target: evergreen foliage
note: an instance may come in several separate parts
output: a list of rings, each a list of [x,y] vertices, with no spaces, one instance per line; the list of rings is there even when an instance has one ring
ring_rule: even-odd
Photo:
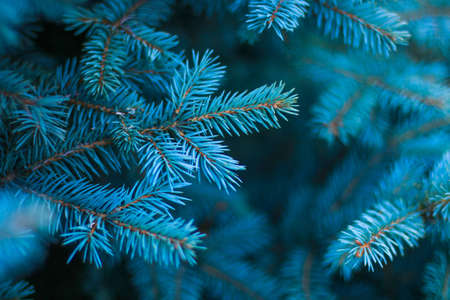
[[[257,130],[257,123],[265,127],[278,127],[278,117],[296,113],[295,105],[296,97],[291,91],[283,92],[284,84],[275,84],[244,93],[214,95],[225,70],[209,50],[202,56],[194,52],[192,65],[181,61],[173,65],[172,78],[167,84],[167,101],[152,102],[145,99],[153,94],[139,93],[131,89],[115,90],[124,84],[121,80],[122,68],[127,56],[153,61],[163,56],[180,59],[179,55],[167,54],[174,45],[175,38],[156,31],[137,21],[155,9],[153,2],[137,1],[97,4],[91,11],[75,10],[66,17],[70,29],[77,29],[78,33],[90,27],[85,52],[79,66],[73,61],[58,69],[55,74],[43,75],[36,87],[14,70],[2,72],[6,82],[2,91],[2,114],[9,123],[3,129],[5,151],[3,160],[8,162],[3,171],[2,181],[5,185],[41,199],[50,209],[50,233],[61,233],[64,245],[75,244],[70,260],[76,252],[81,252],[83,259],[101,267],[100,252],[111,255],[114,248],[129,254],[165,264],[179,264],[180,259],[193,264],[197,249],[201,249],[200,240],[202,236],[190,222],[170,217],[171,204],[183,204],[186,199],[178,195],[178,190],[187,184],[190,177],[197,173],[225,189],[232,188],[240,182],[235,172],[244,168],[225,153],[228,149],[215,138],[215,133],[247,133]],[[129,172],[136,181],[134,185],[115,188],[109,185],[95,183],[97,177],[111,172]]]
[[[434,260],[428,264],[427,264],[424,277],[425,281],[424,291],[427,296],[427,299],[445,299],[450,296],[450,292],[448,289],[449,282],[448,269],[449,266],[448,261],[448,254],[446,255],[440,252],[436,254],[436,255]]]
[[[161,0],[63,1],[41,0],[0,1],[0,161],[0,299],[43,299],[42,282],[33,275],[48,267],[49,244],[62,246],[66,262],[83,270],[71,287],[94,299],[134,298],[149,299],[444,299],[450,298],[449,253],[450,223],[450,89],[448,85],[449,21],[447,1],[425,1],[283,0],[184,1]],[[40,43],[49,23],[63,27],[70,38],[84,41],[77,57],[44,48]],[[279,134],[261,134],[260,129],[281,129]],[[303,93],[299,118],[296,91]],[[231,65],[228,77],[222,59]],[[240,92],[227,91],[231,87],[245,90]],[[188,49],[191,41],[199,51]],[[248,163],[247,169],[234,156]],[[277,81],[266,85],[267,77]],[[198,21],[207,18],[207,26]]]

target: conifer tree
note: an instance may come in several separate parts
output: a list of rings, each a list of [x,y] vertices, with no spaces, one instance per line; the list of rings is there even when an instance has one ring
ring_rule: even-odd
[[[110,299],[125,297],[144,299],[370,299],[450,299],[449,235],[450,165],[450,89],[448,85],[449,22],[448,3],[441,1],[267,0],[181,0],[114,0],[108,1],[0,0],[0,157],[0,299],[42,299],[45,292],[61,299],[78,296],[45,291],[33,274],[47,274],[49,246],[63,249],[67,266],[82,265],[81,276],[66,289],[83,289],[83,297]],[[72,56],[39,46],[43,39],[50,39],[47,27],[61,26],[72,40],[82,40],[81,52]],[[228,49],[245,49],[264,58],[243,58]],[[247,168],[230,156],[229,143],[234,157],[243,157]],[[228,75],[219,53],[229,62]],[[281,127],[278,134],[261,130]],[[302,94],[300,115],[297,92]],[[189,19],[187,28],[176,24]],[[253,75],[240,80],[240,72]],[[199,20],[209,20],[208,26],[202,26]]]

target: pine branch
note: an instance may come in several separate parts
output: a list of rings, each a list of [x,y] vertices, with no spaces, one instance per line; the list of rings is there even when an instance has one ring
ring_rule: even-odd
[[[198,232],[192,221],[172,217],[173,208],[188,201],[177,192],[196,174],[226,190],[234,189],[240,182],[236,172],[245,168],[226,154],[228,150],[213,132],[221,135],[257,132],[260,126],[267,128],[279,127],[279,119],[297,113],[296,96],[292,91],[285,91],[282,83],[264,86],[249,92],[215,95],[225,71],[209,50],[203,55],[194,52],[192,63],[185,62],[183,55],[172,52],[177,43],[176,37],[152,28],[168,15],[170,0],[113,0],[102,4],[93,4],[89,10],[70,8],[64,19],[70,29],[87,36],[80,65],[74,60],[45,73],[31,74],[29,68],[15,65],[12,72],[1,63],[0,82],[0,109],[5,117],[1,119],[0,154],[5,163],[1,169],[2,188],[26,195],[27,199],[49,209],[39,216],[47,222],[49,233],[62,238],[62,244],[72,247],[68,262],[77,257],[98,267],[102,267],[104,255],[115,256],[119,253],[141,258],[146,262],[178,266],[182,262],[195,263],[204,235]],[[210,247],[222,243],[225,254],[231,258],[231,264],[223,264],[218,249],[211,255],[201,255],[200,269],[185,265],[169,274],[174,281],[159,284],[174,289],[166,295],[177,297],[196,297],[201,295],[206,277],[211,279],[208,285],[229,295],[243,295],[271,299],[281,296],[277,282],[258,268],[246,262],[247,255],[253,255],[270,241],[263,219],[250,215],[234,225],[211,231]],[[127,176],[127,185],[120,187],[96,183],[114,180],[103,175]],[[281,3],[272,14],[270,24],[279,24],[287,9]],[[306,3],[295,5],[299,17],[303,16]],[[238,247],[234,240],[246,238],[248,244]],[[296,27],[295,22],[283,25]],[[10,116],[16,120],[7,124]]]
[[[428,196],[433,209],[432,214],[434,218],[441,219],[445,222],[450,222],[450,174],[450,152],[446,152],[443,157],[434,167],[428,179],[425,183],[427,191],[427,196]]]
[[[176,55],[172,54],[168,51],[177,45],[176,38],[166,33],[156,31],[148,26],[137,13],[141,8],[145,12],[151,11],[147,4],[152,8],[158,7],[164,10],[161,6],[150,1],[129,1],[125,3],[115,0],[110,3],[96,5],[92,11],[81,10],[73,12],[65,17],[65,22],[70,25],[68,29],[76,29],[78,34],[88,30],[89,41],[85,45],[86,54],[81,61],[83,65],[83,78],[87,88],[92,95],[105,95],[116,90],[120,85],[120,80],[124,73],[123,69],[127,55],[131,54],[140,59],[142,56],[151,60],[157,59],[160,55],[164,54],[172,59],[178,59]],[[155,16],[155,10],[149,14]]]
[[[26,144],[33,143],[37,147],[41,147],[47,149],[47,153],[56,149],[56,144],[63,141],[65,139],[66,129],[66,123],[64,119],[65,115],[62,109],[62,104],[66,99],[60,96],[48,96],[36,99],[32,105],[27,105],[21,109],[18,109],[14,111],[11,117],[11,124],[13,128],[12,133],[18,137],[15,144],[16,150],[20,150],[25,147]]]
[[[419,239],[425,235],[423,221],[418,210],[414,208],[407,207],[402,201],[397,201],[393,203],[383,202],[375,205],[373,209],[369,210],[362,215],[361,220],[355,221],[353,225],[349,225],[346,230],[340,233],[337,240],[330,245],[325,256],[325,261],[331,268],[331,270],[344,269],[344,273],[351,273],[351,271],[360,268],[362,264],[370,270],[368,271],[374,271],[374,265],[378,265],[382,266],[387,263],[388,258],[391,262],[398,251],[403,256],[406,246],[412,247],[417,245]]]
[[[90,40],[85,45],[86,57],[85,55],[81,61],[83,78],[87,88],[91,94],[96,95],[98,94],[103,95],[107,93],[115,91],[120,85],[120,77],[123,73],[122,66],[125,62],[126,53],[123,48],[121,37],[112,31],[100,30],[96,30]]]
[[[309,6],[308,2],[300,0],[281,0],[277,1],[267,0],[252,0],[249,4],[249,12],[246,16],[247,18],[246,22],[249,30],[254,30],[260,33],[267,28],[270,29],[272,26],[277,36],[282,40],[284,40],[283,31],[292,31],[299,26],[299,19],[304,17],[306,10]]]
[[[199,54],[195,52],[192,53],[193,59],[192,68],[188,62],[182,65],[180,70],[176,72],[173,81],[171,88],[171,98],[170,100],[173,104],[173,113],[176,117],[181,114],[186,110],[192,110],[203,102],[206,97],[216,92],[221,80],[225,74],[225,67],[220,65],[217,61],[219,57],[212,57],[212,50],[207,50],[201,58]]]
[[[311,10],[313,14],[317,15],[317,24],[319,28],[323,28],[325,34],[329,35],[333,38],[338,38],[341,34],[345,43],[357,47],[361,47],[366,50],[371,52],[388,56],[392,52],[397,50],[397,45],[405,45],[410,35],[405,29],[405,24],[398,15],[381,8],[370,2],[355,4],[350,1],[345,1],[332,3],[321,0],[314,0],[311,6]]]
[[[245,168],[232,158],[224,154],[228,149],[219,142],[213,140],[213,137],[203,136],[197,133],[186,133],[179,129],[175,130],[177,135],[183,142],[183,146],[190,157],[193,157],[193,163],[198,174],[206,177],[208,181],[216,183],[219,189],[224,188],[227,192],[228,188],[235,190],[234,186],[238,186],[241,181],[235,171],[245,170]]]
[[[0,108],[5,109],[12,104],[11,102],[15,103],[15,105],[34,105],[36,101],[33,101],[32,96],[28,94],[31,90],[31,83],[18,73],[13,71],[7,70],[0,70]]]
[[[268,86],[263,86],[250,92],[246,92],[238,94],[223,93],[220,95],[211,99],[204,105],[197,107],[186,121],[194,123],[200,130],[209,132],[214,131],[218,133],[222,136],[226,134],[232,135],[233,134],[239,135],[240,132],[247,134],[258,130],[257,125],[263,126],[264,128],[279,127],[278,116],[286,120],[285,114],[296,114],[296,104],[297,97],[292,94],[292,90],[287,92],[283,92],[284,84],[281,83]]]
[[[45,153],[54,150],[56,143],[64,141],[66,124],[62,110],[62,105],[66,98],[59,95],[48,95],[48,91],[42,86],[35,87],[27,80],[20,75],[13,71],[0,71],[0,109],[5,115],[5,120],[8,120],[8,124],[3,130],[11,130],[14,136],[13,141],[14,147],[17,151],[21,151],[27,143],[33,143],[42,147]]]
[[[69,232],[61,234],[64,239],[63,245],[77,244],[67,261],[69,263],[74,257],[77,252],[82,252],[82,258],[84,262],[94,263],[97,268],[99,268],[103,265],[100,256],[99,249],[109,255],[113,255],[112,248],[110,242],[111,236],[103,227],[101,230],[101,234],[98,224],[101,222],[97,219],[92,223],[90,227],[78,226],[70,228]]]
[[[128,60],[124,67],[125,72],[122,79],[127,86],[131,89],[141,93],[145,89],[150,85],[157,91],[165,94],[170,92],[171,84],[170,84],[176,70],[183,59],[180,53],[177,57],[174,53],[170,58],[163,56],[156,60],[151,61],[147,59],[143,59],[139,60],[133,59]]]
[[[43,179],[30,179],[19,186],[23,191],[47,202],[52,211],[54,227],[50,228],[51,232],[62,232],[66,244],[76,243],[77,245],[69,258],[69,262],[77,251],[83,252],[83,259],[101,266],[100,251],[112,255],[113,246],[119,250],[134,256],[139,256],[150,262],[154,261],[163,264],[178,264],[180,259],[195,264],[195,251],[202,248],[199,244],[202,236],[190,222],[165,217],[167,211],[170,207],[164,202],[182,203],[183,199],[172,192],[172,187],[163,186],[161,183],[154,185],[146,183],[143,187],[135,186],[131,193],[124,189],[111,189],[106,186],[92,185],[83,180],[73,181],[68,181],[64,178],[50,178]]]
[[[19,165],[15,170],[11,171],[1,178],[1,183],[9,182],[17,178],[29,175],[42,169],[46,172],[52,170],[65,174],[82,174],[89,178],[93,174],[98,175],[97,167],[107,173],[107,169],[118,170],[120,166],[119,160],[112,151],[108,147],[111,143],[111,139],[102,139],[100,140],[94,140],[87,143],[82,143],[73,145],[70,141],[61,146],[61,152],[55,152],[41,160],[35,160],[25,165]]]
[[[439,155],[448,150],[448,145],[441,142],[446,140],[449,134],[447,130],[450,123],[450,116],[445,116],[443,117],[438,114],[431,114],[425,114],[419,117],[406,121],[393,130],[393,134],[388,141],[389,150],[394,150],[406,153],[417,153],[425,148],[429,154],[435,152]],[[423,142],[424,139],[428,140],[428,144],[424,145]]]
[[[127,25],[122,25],[118,27],[127,40],[126,44],[129,49],[128,51],[132,53],[136,53],[138,60],[141,56],[150,58],[150,60],[155,60],[161,55],[165,54],[169,49],[173,48],[177,45],[177,41],[175,37],[163,32],[157,32],[153,29],[134,22],[128,22]]]
[[[98,25],[105,25],[116,28],[121,25],[126,23],[131,20],[143,22],[147,25],[152,26],[158,25],[159,22],[167,17],[170,12],[168,8],[170,1],[164,0],[127,0],[123,1],[119,0],[115,0],[104,3],[99,3],[91,10],[80,8],[70,10],[65,16],[64,21],[69,25],[68,30],[75,30],[78,35]]]
[[[231,102],[223,95],[212,101],[212,105],[195,114],[190,113],[185,121],[176,121],[166,126],[149,128],[139,131],[139,134],[148,136],[151,131],[165,131],[175,128],[188,128],[189,123],[198,124],[203,129],[214,129],[221,131],[215,124],[222,126],[230,133],[230,129],[237,133],[237,127],[246,133],[253,129],[257,130],[255,124],[261,124],[265,127],[279,127],[276,115],[284,117],[282,113],[294,113],[296,97],[282,91],[283,85],[273,85],[267,87],[263,87],[246,94],[237,94],[230,97]],[[171,177],[171,181],[183,180],[183,174],[190,176],[193,167],[183,162],[173,164],[168,161],[164,152],[164,148],[175,150],[178,146],[166,135],[159,133],[156,137],[148,137],[149,142],[141,151],[145,150],[148,155],[142,157],[141,162],[150,174],[158,174],[162,171],[161,167],[165,165]],[[111,144],[110,138],[101,140],[94,140],[90,143],[71,146],[70,144],[64,147],[65,150],[48,157],[42,161],[34,162],[23,170],[18,170],[13,173],[23,172],[27,173],[61,161],[61,164],[56,164],[55,169],[62,168],[67,159],[75,155],[76,162],[68,163],[83,173],[86,165],[90,165],[89,161],[78,161],[79,153],[85,153],[93,158],[102,170],[106,171],[106,165],[91,151],[86,150],[101,148]],[[107,161],[107,165],[117,169],[115,154],[110,153],[111,162]],[[221,186],[227,186],[220,178],[210,177],[209,179],[214,180]],[[227,162],[227,167],[218,173],[228,174],[230,166]],[[153,161],[158,157],[162,160],[162,164],[153,165]],[[14,179],[16,175],[9,174],[3,181]],[[225,176],[230,183],[236,182],[230,175]],[[246,117],[246,113],[253,113],[255,117]],[[184,156],[184,161],[190,161],[190,157]],[[218,158],[215,163],[223,163]],[[158,146],[158,141],[162,141],[162,145]],[[176,157],[173,161],[179,160],[180,156]],[[237,170],[238,166],[230,168]],[[228,122],[219,122],[223,120]]]
[[[151,136],[147,135],[144,137],[145,142],[138,151],[140,158],[139,164],[143,171],[145,176],[150,180],[156,180],[160,178],[163,178],[171,184],[185,181],[184,176],[191,177],[194,170],[194,166],[192,163],[192,157],[188,155],[180,144],[180,143],[174,141],[166,132],[157,136]]]
[[[242,116],[249,113],[265,116],[265,113],[269,114],[286,112],[291,114],[296,113],[295,96],[285,99],[273,99],[261,97],[254,99],[254,103],[237,104],[232,106],[228,103],[228,97],[237,101],[241,100],[241,96],[245,94],[233,96],[223,94],[213,99],[216,101],[208,101],[214,103],[219,107],[210,108],[206,112],[204,108],[203,110],[195,113],[196,116],[190,117],[184,120],[172,122],[165,122],[165,125],[155,126],[142,130],[141,134],[147,134],[154,131],[167,131],[176,128],[183,128],[193,126],[197,126],[208,131],[214,130],[221,135],[225,135],[220,126],[225,127],[226,133],[232,135],[233,133],[239,135],[238,127],[245,133],[248,133],[246,127],[250,125],[245,124],[252,122],[251,129],[258,131],[257,127],[253,123],[262,123],[263,127],[267,121],[274,125],[270,127],[277,127],[276,123],[272,123],[273,120],[263,121],[258,120],[252,118],[248,120]],[[263,90],[263,88],[273,88],[271,87],[261,87],[258,91]],[[226,121],[226,123],[221,125],[219,121]],[[256,103],[257,100],[266,102],[260,103]],[[255,89],[253,95],[257,93]],[[250,100],[248,96],[245,100]]]
[[[427,66],[418,65],[413,64],[405,58],[400,58],[394,62],[396,66],[383,62],[379,62],[369,63],[366,57],[360,56],[351,61],[346,57],[342,55],[330,54],[322,52],[320,56],[316,54],[313,58],[304,60],[304,62],[324,70],[333,76],[342,76],[353,80],[365,86],[374,88],[379,93],[381,93],[384,105],[396,107],[401,107],[406,113],[419,110],[425,107],[444,113],[448,113],[449,103],[447,99],[450,92],[446,86],[439,82],[445,78],[437,78],[436,83],[426,79],[433,74],[440,76],[438,72],[430,65],[428,70]],[[319,77],[324,77],[333,78],[321,73]],[[400,67],[407,65],[408,69]],[[312,72],[317,75],[317,69]]]
[[[330,143],[337,139],[341,141],[345,144],[349,144],[349,137],[353,137],[357,135],[361,129],[361,127],[369,122],[370,113],[375,104],[373,94],[362,91],[359,87],[352,83],[344,80],[331,87],[326,93],[322,94],[319,103],[314,106],[312,111],[314,116],[313,123],[318,134]]]

